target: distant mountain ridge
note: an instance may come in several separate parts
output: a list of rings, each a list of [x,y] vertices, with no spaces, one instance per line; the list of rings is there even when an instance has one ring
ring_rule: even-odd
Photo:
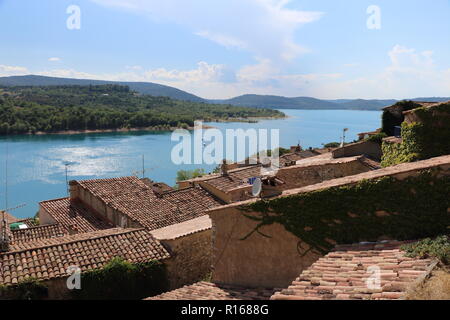
[[[175,99],[196,102],[205,102],[205,100],[199,97],[181,90],[172,87],[154,83],[146,82],[126,82],[112,81],[96,80],[82,79],[62,78],[33,75],[29,75],[23,76],[0,77],[0,86],[43,86],[66,85],[91,85],[114,84],[125,85],[131,87],[129,88],[142,94],[146,94],[154,96],[166,96]]]
[[[400,100],[392,99],[347,99],[325,100],[308,97],[287,97],[271,95],[267,95],[247,94],[229,99],[205,99],[179,89],[164,85],[148,82],[127,82],[63,78],[51,77],[32,75],[22,76],[0,77],[0,86],[41,86],[64,85],[86,85],[117,84],[129,86],[131,89],[140,93],[155,96],[166,96],[174,99],[197,102],[225,104],[230,104],[238,106],[267,108],[274,109],[293,109],[316,110],[380,110],[384,107],[394,104]],[[410,100],[436,102],[449,101],[450,97],[424,97],[420,98],[406,98]]]

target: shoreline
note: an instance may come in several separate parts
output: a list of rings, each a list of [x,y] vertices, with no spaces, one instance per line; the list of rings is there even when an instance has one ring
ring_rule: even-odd
[[[38,131],[34,133],[29,132],[27,133],[20,133],[10,134],[13,135],[31,136],[36,135],[36,136],[47,135],[71,135],[84,134],[107,133],[111,133],[115,132],[119,133],[134,132],[144,131],[149,132],[153,131],[156,132],[168,132],[173,131],[179,129],[185,129],[190,131],[195,130],[200,128],[196,127],[189,127],[185,128],[179,127],[171,127],[163,129],[155,127],[138,127],[134,128],[118,128],[114,129],[76,130],[69,130],[50,132]],[[285,119],[289,117],[287,116],[283,117],[260,117],[238,118],[225,120],[225,119],[220,120],[216,121],[208,121],[211,122],[221,123],[230,122],[237,122],[252,123],[256,123],[260,120],[266,120]],[[217,127],[209,125],[202,124],[201,129],[212,129]],[[9,136],[3,134],[2,136]],[[199,121],[205,121],[203,120],[196,120]]]

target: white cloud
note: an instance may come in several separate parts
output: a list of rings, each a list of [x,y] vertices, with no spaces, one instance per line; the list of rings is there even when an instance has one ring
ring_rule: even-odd
[[[11,76],[24,75],[29,74],[29,72],[27,68],[19,66],[12,66],[4,65],[0,65],[0,76]]]
[[[147,15],[157,21],[169,21],[186,27],[193,33],[228,48],[236,48],[249,51],[255,56],[262,59],[269,59],[273,61],[288,61],[307,51],[294,41],[295,32],[300,26],[320,19],[323,13],[290,9],[285,6],[292,1],[286,0],[191,0],[167,0],[163,1],[157,0],[91,0],[99,4],[110,7],[116,7]]]
[[[97,74],[70,69],[55,69],[39,71],[33,73],[41,75],[72,78],[99,79],[114,81],[135,81],[154,82],[171,86],[187,91],[205,98],[218,99],[227,98],[248,93],[293,96],[311,96],[319,98],[409,98],[423,96],[449,96],[450,90],[450,68],[439,69],[433,59],[433,51],[419,51],[396,44],[387,54],[391,62],[383,69],[371,76],[366,75],[350,78],[343,73],[310,73],[306,74],[292,73],[286,73],[269,59],[258,59],[256,64],[243,66],[238,70],[231,70],[222,64],[211,64],[204,61],[199,62],[195,68],[183,70],[160,68],[147,70],[140,66],[125,66],[123,72]],[[31,74],[30,70],[24,67],[0,65],[0,76]],[[363,70],[364,64],[359,67]]]
[[[58,62],[62,60],[58,57],[50,57],[48,60],[48,61],[53,62]]]
[[[344,97],[353,98],[357,97],[376,98],[397,98],[399,99],[424,96],[449,96],[450,92],[450,69],[439,69],[433,59],[433,52],[429,50],[420,52],[414,49],[399,45],[395,45],[388,53],[391,63],[378,73],[370,77],[366,76],[339,82],[323,84],[316,89],[320,92],[326,92],[332,97]]]

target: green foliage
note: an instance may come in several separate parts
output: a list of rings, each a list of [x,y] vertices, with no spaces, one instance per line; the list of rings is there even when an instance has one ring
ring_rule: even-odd
[[[325,146],[323,147],[328,148],[336,148],[340,147],[341,143],[337,142],[331,142],[323,145]]]
[[[291,153],[291,150],[287,148],[279,147],[275,149],[272,151],[272,150],[268,150],[267,152],[267,156],[271,157],[272,156],[272,152],[274,151],[276,154],[276,151],[278,151],[278,155],[281,156],[285,154]]]
[[[398,144],[384,142],[382,146],[383,155],[381,163],[384,167],[406,162],[426,159],[443,155],[450,154],[450,104],[443,104],[439,106],[431,108],[419,108],[414,110],[414,114],[420,119],[420,123],[402,123],[402,143]]]
[[[34,278],[28,278],[15,285],[8,286],[0,285],[0,297],[2,298],[14,300],[40,300],[46,298],[48,295],[48,290],[47,286],[40,281]]]
[[[416,258],[435,258],[439,259],[442,263],[446,264],[450,264],[450,239],[447,235],[443,235],[434,239],[428,238],[422,240],[418,242],[402,246],[402,250],[406,251],[406,256]]]
[[[129,90],[127,86],[111,85],[89,86],[60,86],[38,87],[8,87],[9,94],[0,100],[0,134],[14,134],[38,132],[55,132],[71,130],[104,130],[126,128],[152,128],[156,130],[169,130],[173,128],[188,128],[193,126],[195,120],[213,121],[218,120],[245,119],[251,117],[284,117],[283,113],[275,110],[241,107],[174,100],[166,97],[157,97],[138,94]]]
[[[206,174],[204,170],[199,168],[200,169],[188,170],[180,170],[177,172],[177,176],[176,181],[182,181],[191,179],[201,177]]]
[[[383,132],[381,132],[374,135],[372,135],[365,139],[365,141],[369,141],[374,142],[381,144],[382,144],[383,139],[387,137],[387,134]]]
[[[355,185],[328,188],[321,190],[272,199],[267,201],[262,200],[242,207],[244,211],[260,213],[256,216],[245,216],[258,222],[258,226],[247,237],[256,232],[263,226],[275,223],[280,223],[289,231],[318,251],[324,253],[330,250],[335,243],[345,244],[363,241],[376,241],[382,236],[388,236],[400,240],[416,239],[443,234],[448,230],[449,220],[447,210],[450,206],[450,176],[437,177],[439,170],[421,172],[419,176],[398,180],[392,177],[384,177],[379,179],[362,181]]]
[[[138,264],[132,264],[118,257],[113,259],[101,269],[93,270],[82,274],[81,281],[81,290],[74,290],[73,293],[75,299],[98,300],[112,299],[123,300],[134,300],[158,294],[167,290],[167,277],[164,265],[156,261]]]

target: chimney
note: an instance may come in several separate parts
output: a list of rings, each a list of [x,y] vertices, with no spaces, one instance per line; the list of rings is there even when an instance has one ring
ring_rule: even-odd
[[[0,252],[5,252],[9,251],[10,247],[10,230],[9,225],[4,214],[4,211],[0,212],[2,213],[0,217],[2,219],[0,222]]]
[[[225,159],[224,159],[221,166],[221,172],[222,176],[228,176],[228,166]]]
[[[297,146],[290,146],[292,147],[290,149],[291,153],[301,152],[302,150],[302,148],[299,143]]]
[[[78,197],[79,199],[78,189],[78,185],[77,181],[73,180],[69,182],[69,189],[70,201],[75,201]]]

